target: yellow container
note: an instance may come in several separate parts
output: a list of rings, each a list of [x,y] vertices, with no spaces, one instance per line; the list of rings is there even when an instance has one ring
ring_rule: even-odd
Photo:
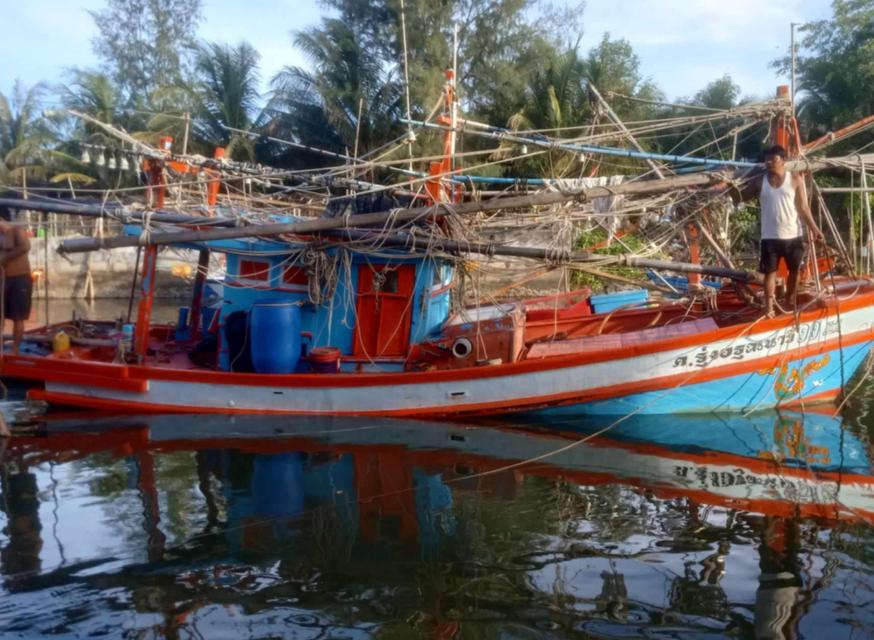
[[[63,331],[59,331],[53,336],[52,343],[52,348],[55,353],[65,352],[69,350],[71,344],[69,335]]]

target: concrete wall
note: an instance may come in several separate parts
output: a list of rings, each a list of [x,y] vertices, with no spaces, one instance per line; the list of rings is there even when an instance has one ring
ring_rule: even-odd
[[[48,240],[48,288],[42,275],[35,281],[34,298],[61,299],[79,300],[129,297],[136,257],[136,248],[128,248],[63,255],[57,251],[61,238],[51,236]],[[160,250],[157,268],[156,297],[185,298],[190,296],[194,272],[197,262],[197,252],[167,248]],[[534,229],[494,228],[480,230],[486,240],[499,244],[523,246],[551,246],[569,250],[571,246],[571,233],[559,224]],[[491,259],[478,257],[476,261],[489,261],[488,275],[484,275],[478,284],[485,293],[505,288],[517,281],[528,271],[535,271],[543,266],[529,260],[494,255]],[[543,295],[567,289],[565,269],[556,270],[507,291],[505,295],[526,296]],[[41,274],[46,270],[46,238],[31,238],[30,259],[32,270]]]
[[[61,238],[48,239],[48,252],[47,256],[45,238],[31,238],[30,260],[32,271],[39,273],[39,277],[35,280],[34,298],[44,298],[47,292],[49,299],[124,298],[129,296],[133,277],[136,254],[136,248],[122,248],[113,250],[62,255],[57,251]],[[193,274],[197,261],[196,253],[187,250],[167,249],[160,252],[157,266],[156,295],[160,297],[184,297],[190,295]],[[46,269],[47,257],[48,287],[43,274]]]
[[[488,262],[488,270],[480,278],[479,285],[484,293],[503,291],[501,298],[534,297],[568,290],[567,274],[565,268],[558,268],[539,277],[529,280],[525,277],[527,273],[533,273],[544,268],[547,264],[525,259],[505,256],[494,256],[490,258],[476,257],[477,262]],[[571,233],[559,225],[551,225],[533,229],[501,228],[487,228],[479,230],[484,242],[490,242],[497,245],[551,247],[567,250],[572,248]],[[525,282],[517,286],[512,286],[524,278]]]

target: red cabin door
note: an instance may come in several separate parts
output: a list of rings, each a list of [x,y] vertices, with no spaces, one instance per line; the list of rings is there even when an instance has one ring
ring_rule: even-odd
[[[354,355],[367,357],[388,356],[406,356],[409,341],[411,312],[415,273],[415,267],[411,265],[403,265],[397,266],[376,264],[359,266],[356,311],[357,320],[354,341]]]

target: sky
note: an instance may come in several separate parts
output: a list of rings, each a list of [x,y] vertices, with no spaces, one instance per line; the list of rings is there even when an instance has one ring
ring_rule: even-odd
[[[768,63],[788,52],[790,24],[830,17],[830,0],[604,0],[588,0],[582,19],[584,34],[581,45],[584,52],[598,43],[604,32],[629,40],[640,59],[642,74],[655,82],[671,100],[693,95],[708,83],[728,73],[741,88],[744,96],[771,97],[778,84],[788,84],[788,78],[778,76]],[[90,44],[96,30],[88,11],[102,8],[106,0],[0,0],[0,21],[6,27],[0,45],[0,91],[8,95],[17,77],[27,86],[42,81],[52,84],[64,81],[66,68],[97,66]],[[317,24],[325,11],[316,0],[203,0],[203,20],[198,33],[203,40],[235,43],[246,39],[261,53],[261,74],[265,81],[287,64],[306,66],[306,60],[291,45],[290,32]]]

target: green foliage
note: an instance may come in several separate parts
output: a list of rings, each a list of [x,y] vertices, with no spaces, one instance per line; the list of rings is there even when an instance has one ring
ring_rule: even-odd
[[[225,127],[252,131],[342,153],[365,153],[401,136],[406,128],[398,122],[406,113],[400,0],[323,0],[330,13],[317,26],[293,33],[294,44],[308,57],[306,67],[285,67],[272,81],[271,97],[263,111],[258,88],[258,53],[250,44],[195,43],[194,34],[201,17],[202,0],[106,0],[105,8],[91,13],[99,30],[93,46],[103,63],[103,70],[75,70],[61,92],[62,103],[145,138],[156,138],[159,132],[181,140],[186,128],[185,113],[191,113],[189,148],[208,155],[216,144],[226,146],[234,157],[299,168],[336,163],[335,159],[229,131]],[[458,95],[464,117],[523,130],[558,130],[571,137],[574,129],[605,121],[587,88],[591,82],[625,121],[698,114],[702,111],[654,106],[664,95],[641,73],[639,60],[630,42],[605,34],[588,50],[580,50],[582,2],[557,10],[543,0],[442,0],[427,2],[405,1],[410,108],[414,118],[424,118],[441,99],[445,68],[451,65],[457,24]],[[809,137],[847,123],[874,110],[874,6],[864,0],[834,0],[834,17],[808,26],[798,72],[803,96],[799,111]],[[757,154],[764,133],[758,129],[746,131],[736,142],[729,135],[716,146],[703,145],[729,132],[730,124],[721,124],[640,141],[647,150],[684,154],[751,157]],[[476,170],[481,174],[563,177],[598,170],[578,155],[551,149],[531,159]],[[739,86],[726,74],[682,102],[707,108],[726,109],[743,103]],[[32,127],[29,145],[4,158],[14,148],[5,143],[3,172],[16,171],[29,149],[47,150],[51,129]],[[99,129],[71,121],[66,130],[77,140],[113,145]],[[66,173],[81,173],[75,145],[65,145],[55,160]],[[440,133],[420,132],[414,154],[438,153]],[[638,160],[609,160],[610,173],[637,173],[645,166]],[[470,151],[493,144],[468,137],[460,151]]]
[[[606,33],[599,43],[584,56],[579,54],[579,41],[562,49],[546,48],[536,65],[529,73],[522,108],[508,120],[512,129],[551,130],[550,135],[567,136],[572,134],[567,129],[573,127],[583,127],[584,123],[592,122],[599,110],[587,88],[589,82],[604,95],[615,93],[647,100],[658,99],[661,95],[652,83],[641,77],[639,69],[639,60],[629,43],[624,40],[613,40]],[[551,150],[529,161],[523,163],[526,175],[562,177],[583,169],[579,156],[565,152]],[[652,116],[654,109],[643,103],[623,100],[615,109],[620,117],[626,119],[640,119]],[[619,162],[616,171],[621,173],[625,164],[633,171],[640,169],[637,162]]]
[[[269,130],[311,145],[339,151],[354,149],[357,132],[359,152],[374,148],[398,136],[404,130],[396,124],[406,111],[404,92],[404,53],[399,0],[330,0],[325,4],[335,12],[318,26],[295,34],[295,45],[307,55],[313,70],[288,67],[274,79],[273,119]],[[406,2],[403,15],[406,26],[411,115],[422,118],[441,100],[445,69],[453,64],[454,25],[458,25],[458,91],[460,103],[466,116],[503,124],[524,106],[529,73],[544,69],[543,60],[548,58],[560,40],[555,34],[556,14],[544,15],[535,0],[449,0],[441,2]],[[421,135],[418,151],[436,150],[435,136]],[[357,115],[360,106],[363,113],[360,123]]]
[[[739,255],[743,253],[752,254],[757,254],[760,235],[760,218],[759,209],[756,204],[744,204],[737,207],[729,218],[728,238],[730,250],[733,255]]]
[[[382,61],[364,46],[365,40],[359,39],[352,24],[342,19],[324,18],[321,25],[296,34],[295,43],[308,57],[313,67],[312,71],[299,67],[287,67],[273,79],[274,94],[268,107],[270,119],[267,129],[270,135],[280,138],[296,140],[308,145],[340,152],[353,151],[357,140],[359,153],[366,152],[396,135],[401,130],[397,121],[401,114],[402,88],[394,69],[385,67]],[[324,163],[325,159],[278,147],[272,150],[273,160],[279,164]]]
[[[811,23],[803,27],[802,49],[797,61],[798,114],[806,139],[812,139],[874,113],[874,17],[874,4],[868,0],[833,0],[833,18]],[[775,66],[783,70],[788,69],[790,62],[788,57],[775,62]],[[855,145],[874,139],[870,133],[854,140]]]
[[[74,69],[70,73],[72,82],[61,87],[61,99],[67,108],[86,113],[108,124],[118,123],[124,125],[129,123],[124,122],[125,115],[123,111],[123,98],[120,87],[106,74],[92,70]],[[104,135],[90,124],[82,124],[89,134]]]
[[[547,52],[537,68],[530,73],[527,85],[524,89],[524,106],[509,118],[508,125],[515,130],[549,130],[548,135],[563,135],[561,129],[580,124],[591,111],[585,86],[586,64],[579,56],[577,47],[573,46],[562,52],[554,50]],[[579,159],[574,155],[560,151],[550,150],[546,153],[520,162],[516,168],[524,175],[542,175],[563,177],[575,168],[579,168]]]
[[[648,247],[645,239],[636,234],[628,234],[623,236],[620,242],[615,239],[608,245],[606,241],[608,236],[607,232],[604,228],[598,226],[582,231],[578,236],[575,242],[575,248],[605,255],[636,254],[641,253]],[[575,271],[572,275],[572,285],[581,287],[587,286],[595,290],[602,289],[605,283],[602,279],[581,271]],[[643,270],[634,268],[606,266],[607,267],[598,267],[600,271],[617,275],[629,279],[645,281],[646,276]]]
[[[651,82],[642,78],[639,68],[639,59],[629,42],[623,39],[612,40],[609,33],[605,33],[598,45],[590,50],[586,58],[585,73],[588,80],[595,85],[604,96],[615,93],[647,99],[660,98],[660,93]],[[624,107],[625,114],[620,106],[620,115],[626,117],[634,116],[639,107]]]
[[[7,96],[0,92],[0,183],[13,184],[23,184],[28,177],[44,178],[47,163],[50,159],[50,147],[53,137],[48,121],[42,117],[42,104],[46,91],[46,86],[40,83],[26,88],[20,81],[16,81],[11,94]]]
[[[738,126],[737,120],[727,120],[721,123],[712,123],[691,128],[685,127],[661,138],[658,145],[660,151],[670,154],[704,156],[723,159],[756,158],[762,149],[762,139],[766,137],[768,124],[763,123],[739,133],[736,137],[732,134],[732,128]],[[751,98],[741,98],[741,89],[727,73],[721,77],[709,83],[691,97],[679,98],[679,103],[704,109],[686,108],[675,108],[667,109],[661,114],[663,117],[700,116],[710,110],[728,110],[749,102]]]
[[[247,131],[252,128],[259,110],[259,79],[258,68],[259,54],[250,44],[243,42],[235,47],[216,43],[201,44],[196,51],[194,67],[194,82],[191,88],[194,106],[194,117],[192,133],[208,154],[215,146],[225,146],[229,156],[250,160],[254,159],[254,143],[252,137],[240,132],[230,130],[225,127]]]
[[[709,108],[726,110],[737,106],[741,91],[741,87],[734,82],[729,74],[726,74],[718,79],[709,83],[704,89],[700,90],[690,102],[690,104],[698,105]]]
[[[90,12],[99,31],[93,42],[95,53],[102,59],[104,69],[115,82],[128,104],[147,104],[155,90],[162,87],[182,84],[186,77],[190,54],[195,45],[195,32],[201,17],[201,0],[107,0],[106,8]]]
[[[69,72],[70,82],[59,87],[60,101],[66,108],[91,116],[104,123],[133,132],[142,132],[147,126],[148,119],[144,113],[126,109],[121,87],[106,74],[99,71],[83,69],[74,69]],[[106,167],[91,166],[80,162],[79,158],[85,144],[96,145],[106,148],[109,155],[122,153],[123,148],[119,140],[107,133],[104,129],[76,117],[65,118],[63,140],[54,153],[55,166],[50,178],[52,182],[67,181],[85,183],[96,182],[103,187],[116,187],[133,180],[133,176],[124,177]]]

